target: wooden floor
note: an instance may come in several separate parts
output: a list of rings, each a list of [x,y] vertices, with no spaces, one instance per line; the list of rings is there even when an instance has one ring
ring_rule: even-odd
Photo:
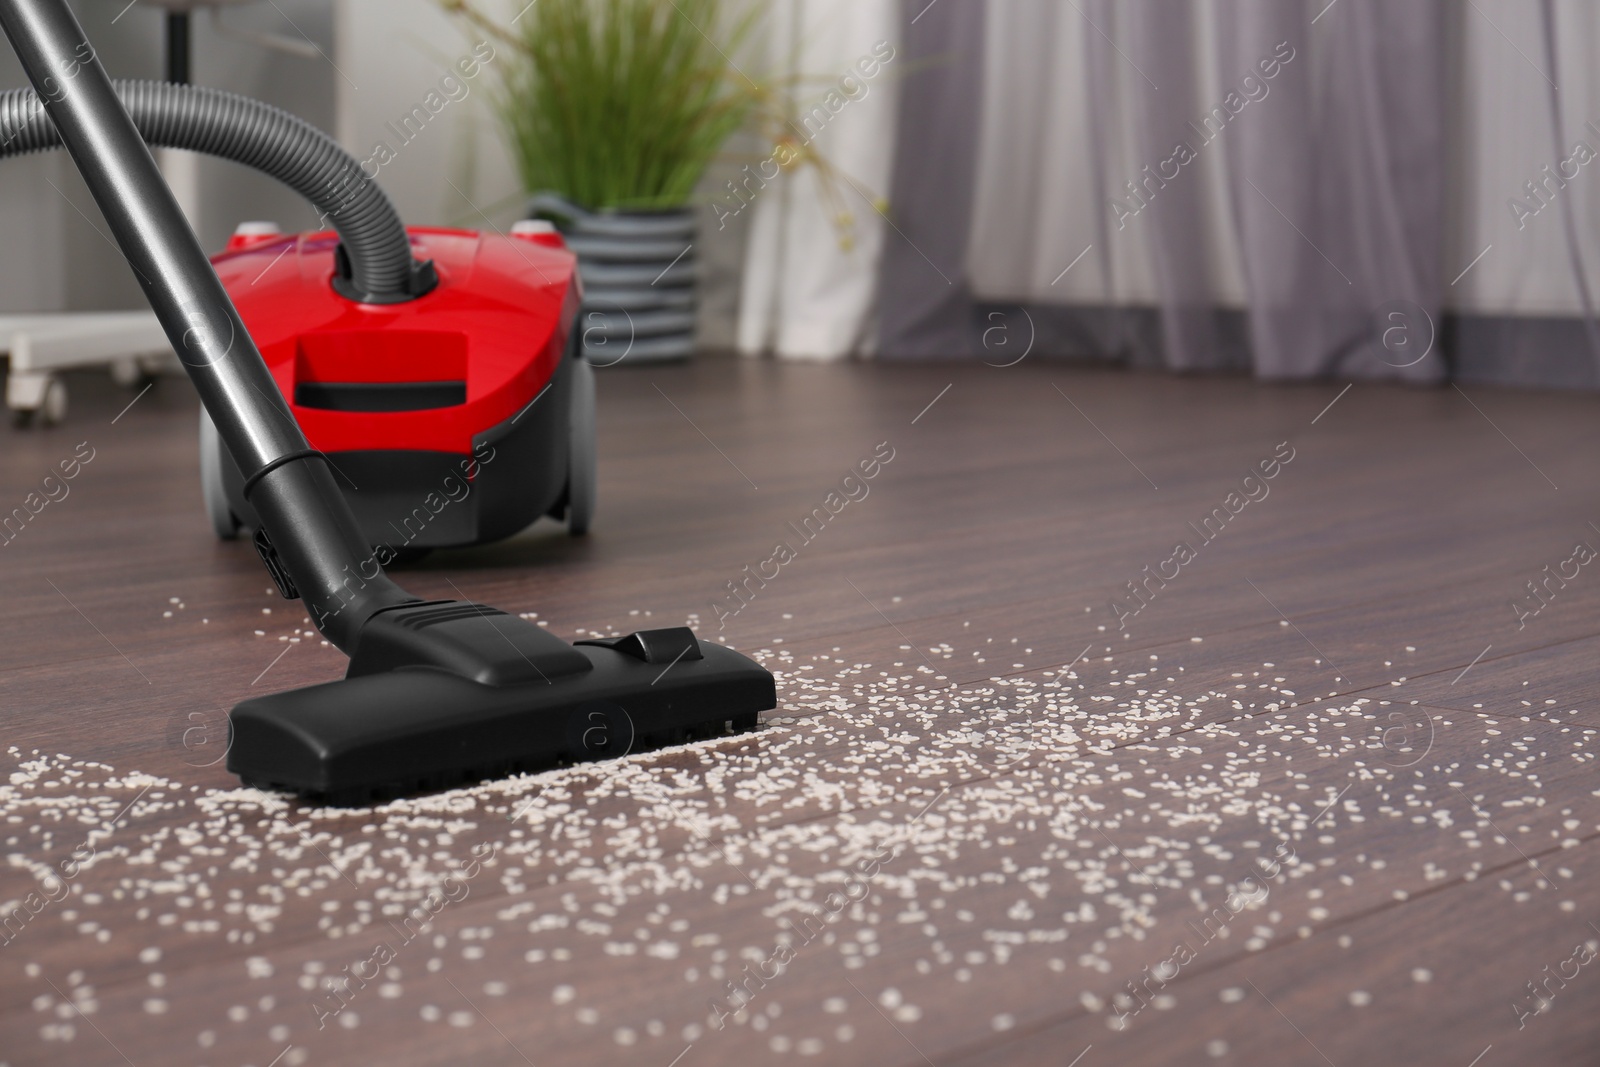
[[[65,427],[0,431],[0,512],[55,495],[0,551],[0,686],[4,742],[0,1065],[631,1064],[660,1067],[803,1061],[861,1065],[1592,1064],[1600,1060],[1600,566],[1583,562],[1600,543],[1600,397],[1487,389],[1291,386],[1050,367],[781,365],[707,358],[690,365],[601,372],[601,507],[593,536],[573,541],[549,521],[498,547],[435,555],[399,575],[419,595],[472,598],[536,616],[562,637],[688,622],[759,658],[778,674],[780,706],[757,733],[360,810],[325,811],[240,787],[221,767],[226,710],[243,696],[337,678],[344,663],[276,593],[246,544],[215,542],[200,508],[192,394],[169,380],[137,401],[97,378],[77,378]],[[727,598],[783,541],[794,551],[775,576]],[[893,456],[864,484],[843,478],[876,452]],[[90,458],[64,486],[44,476],[75,453]],[[818,507],[829,521],[809,542],[793,528]],[[1155,572],[1141,607],[1125,584]],[[1245,477],[1278,456],[1270,481]]]

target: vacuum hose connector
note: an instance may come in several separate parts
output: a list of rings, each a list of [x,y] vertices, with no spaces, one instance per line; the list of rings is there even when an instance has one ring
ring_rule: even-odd
[[[193,151],[243,164],[277,179],[304,196],[341,236],[333,287],[347,298],[368,303],[400,303],[425,294],[438,283],[431,262],[415,261],[403,223],[387,196],[355,159],[326,134],[286,111],[236,94],[210,88],[144,80],[116,80],[111,85],[147,145]],[[60,147],[61,138],[34,89],[0,90],[0,157]]]

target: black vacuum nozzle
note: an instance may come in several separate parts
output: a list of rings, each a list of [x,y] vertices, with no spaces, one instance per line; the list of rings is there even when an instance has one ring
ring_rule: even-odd
[[[776,706],[773,675],[737,651],[700,641],[686,628],[644,631],[621,638],[569,644],[520,618],[472,603],[435,602],[388,609],[373,616],[361,630],[345,680],[251,699],[233,708],[227,768],[251,785],[300,793],[309,799],[336,804],[361,804],[506,774],[617,756],[651,747],[753,730],[759,712]]]

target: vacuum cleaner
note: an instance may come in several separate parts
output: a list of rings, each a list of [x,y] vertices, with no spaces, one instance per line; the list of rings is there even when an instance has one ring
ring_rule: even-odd
[[[237,504],[248,508],[255,546],[281,594],[302,601],[320,633],[351,658],[345,679],[243,701],[231,711],[227,768],[249,785],[292,792],[316,802],[353,804],[686,740],[751,730],[776,700],[773,675],[740,653],[673,627],[569,644],[518,616],[472,602],[423,600],[405,592],[383,571],[381,547],[341,491],[336,459],[309,442],[297,414],[338,454],[409,453],[404,462],[456,462],[452,473],[476,481],[531,455],[534,507],[572,509],[571,397],[589,373],[570,340],[579,291],[569,253],[461,231],[406,231],[385,195],[330,138],[283,112],[232,94],[186,86],[109,80],[66,0],[0,0],[0,24],[34,89],[0,94],[0,155],[64,146],[81,173],[190,379],[239,479]],[[155,165],[147,144],[185,148],[233,159],[280,178],[324,211],[337,235],[292,238],[289,292],[315,306],[284,310],[281,330],[259,315],[254,322],[274,354],[272,371],[217,272],[234,270],[226,255],[214,270]],[[474,520],[493,530],[503,518],[487,492]],[[431,437],[384,436],[386,426],[417,432],[427,411]],[[533,430],[501,459],[497,444],[518,435],[522,422]],[[312,343],[309,325],[325,312],[334,317]],[[475,363],[475,345],[487,334],[487,360]],[[327,430],[350,416],[351,436]],[[521,302],[520,316],[500,305]]]

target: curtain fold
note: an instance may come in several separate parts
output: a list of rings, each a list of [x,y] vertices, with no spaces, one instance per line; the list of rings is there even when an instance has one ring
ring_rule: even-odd
[[[1343,297],[1338,288],[1353,288],[1353,277],[1331,258],[1329,234],[1318,195],[1323,186],[1321,138],[1315,126],[1312,67],[1304,5],[1293,0],[1219,0],[1219,68],[1231,73],[1246,104],[1216,135],[1228,167],[1228,192],[1243,269],[1250,344],[1257,374],[1271,379],[1325,373],[1331,370],[1340,341],[1331,332],[1330,304]],[[1266,88],[1262,99],[1250,100],[1253,91],[1242,79],[1255,76]],[[1278,73],[1267,79],[1275,61]]]
[[[1140,211],[1142,234],[1150,257],[1161,314],[1161,336],[1166,365],[1176,369],[1210,368],[1219,351],[1215,304],[1209,284],[1205,204],[1200,183],[1181,161],[1203,148],[1186,122],[1186,107],[1199,83],[1194,49],[1196,8],[1189,4],[1175,6],[1147,0],[1121,6],[1127,25],[1115,27],[1137,78],[1125,81],[1133,98],[1132,125],[1135,158],[1146,161],[1135,176],[1128,200],[1148,202]],[[1086,38],[1102,56],[1101,69],[1108,69],[1117,51],[1109,30]],[[1165,93],[1154,78],[1166,83]],[[1101,7],[1110,16],[1110,4]],[[1103,123],[1107,112],[1096,116]]]
[[[901,47],[905,64],[893,152],[897,161],[889,188],[889,211],[894,227],[881,260],[878,352],[885,358],[938,358],[966,356],[979,341],[972,295],[965,272],[977,163],[984,72],[985,6],[976,2],[902,6]]]
[[[898,5],[892,0],[776,0],[767,6],[768,68],[788,117],[786,131],[796,152],[820,154],[831,179],[807,162],[791,165],[782,157],[752,161],[722,199],[722,211],[751,214],[737,331],[740,352],[804,359],[831,359],[869,352],[874,348],[879,264],[889,229],[874,202],[889,187],[899,85],[904,64],[899,41]]]

